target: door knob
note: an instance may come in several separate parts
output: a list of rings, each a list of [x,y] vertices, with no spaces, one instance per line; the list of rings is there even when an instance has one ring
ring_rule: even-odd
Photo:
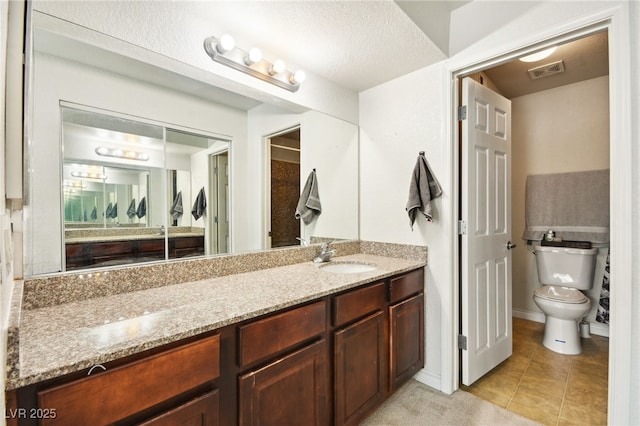
[[[507,249],[509,250],[516,247],[516,244],[511,243],[511,241],[508,241],[506,245]]]

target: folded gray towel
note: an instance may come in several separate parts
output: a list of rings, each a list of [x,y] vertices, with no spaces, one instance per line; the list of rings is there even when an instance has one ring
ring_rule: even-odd
[[[136,214],[136,210],[135,199],[132,199],[132,200],[127,210],[127,215],[130,219],[134,217]]]
[[[205,191],[203,186],[197,196],[193,206],[191,212],[195,220],[198,220],[202,216],[203,216],[206,210],[207,205]]]
[[[170,209],[170,214],[172,218],[172,219],[177,220],[183,213],[182,199],[182,195],[181,191],[179,191],[174,200]]]
[[[442,190],[424,155],[421,153],[418,157],[412,176],[410,184],[408,201],[406,206],[412,231],[417,212],[420,211],[429,222],[433,220],[431,201],[436,198],[442,195]]]
[[[600,170],[534,175],[527,176],[525,194],[525,229],[522,238],[526,240],[540,240],[548,229],[554,230],[557,236],[565,240],[591,241],[593,243],[609,243],[609,170]]]
[[[305,225],[307,225],[317,218],[321,213],[321,205],[319,197],[317,178],[315,168],[309,175],[299,199],[296,209],[295,216],[296,219],[302,219]]]
[[[97,208],[95,205],[91,213],[91,219],[95,221],[96,219],[97,221]]]

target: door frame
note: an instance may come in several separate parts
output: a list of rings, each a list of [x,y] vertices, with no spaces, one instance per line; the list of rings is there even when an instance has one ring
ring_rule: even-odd
[[[263,249],[270,249],[272,245],[270,231],[271,233],[271,144],[273,138],[293,131],[301,128],[301,124],[299,123],[271,133],[263,137],[263,168],[264,172],[263,179],[264,184],[263,187],[263,223],[264,225],[262,230],[263,238]]]
[[[459,389],[459,364],[457,335],[459,330],[460,274],[459,267],[461,256],[457,227],[460,190],[459,165],[460,153],[457,115],[458,97],[458,78],[501,64],[553,44],[579,38],[601,30],[607,30],[609,39],[609,92],[610,140],[617,143],[610,143],[610,164],[616,164],[616,168],[611,168],[610,187],[618,189],[610,192],[610,211],[611,231],[610,250],[616,255],[611,258],[611,280],[617,284],[610,296],[609,378],[608,389],[608,424],[627,424],[630,404],[629,391],[631,384],[628,369],[631,364],[631,328],[623,325],[631,323],[632,301],[631,281],[632,271],[632,236],[627,227],[632,218],[632,201],[622,189],[628,188],[632,180],[631,99],[629,91],[631,80],[629,54],[625,49],[630,38],[629,25],[629,6],[624,2],[594,14],[573,20],[533,35],[526,39],[507,43],[492,50],[486,50],[474,57],[447,61],[443,75],[448,90],[444,97],[446,126],[445,135],[450,143],[450,149],[446,153],[451,169],[452,195],[449,200],[449,232],[451,244],[447,249],[450,256],[450,292],[443,295],[443,312],[441,328],[441,391],[450,393]]]

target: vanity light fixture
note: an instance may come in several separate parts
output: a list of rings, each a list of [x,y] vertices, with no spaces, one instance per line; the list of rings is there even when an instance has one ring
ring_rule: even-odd
[[[114,149],[103,147],[99,147],[94,150],[98,155],[103,156],[120,158],[132,160],[143,161],[149,161],[149,156],[147,153],[134,151],[130,150]]]
[[[204,39],[204,48],[207,54],[215,61],[290,91],[293,92],[297,91],[307,75],[301,70],[294,72],[287,70],[284,62],[280,59],[276,60],[272,63],[263,59],[261,51],[256,48],[252,48],[247,52],[235,46],[235,42],[231,36],[226,34],[218,38],[212,36]]]

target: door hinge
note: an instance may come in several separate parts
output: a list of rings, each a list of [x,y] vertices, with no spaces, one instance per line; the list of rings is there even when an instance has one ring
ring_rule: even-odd
[[[459,220],[458,223],[458,234],[461,235],[466,235],[467,233],[467,226],[466,221],[462,220]]]
[[[458,349],[467,350],[467,337],[463,335],[459,334],[458,337]]]
[[[461,121],[465,120],[467,117],[467,106],[459,106],[458,109],[458,120]]]

